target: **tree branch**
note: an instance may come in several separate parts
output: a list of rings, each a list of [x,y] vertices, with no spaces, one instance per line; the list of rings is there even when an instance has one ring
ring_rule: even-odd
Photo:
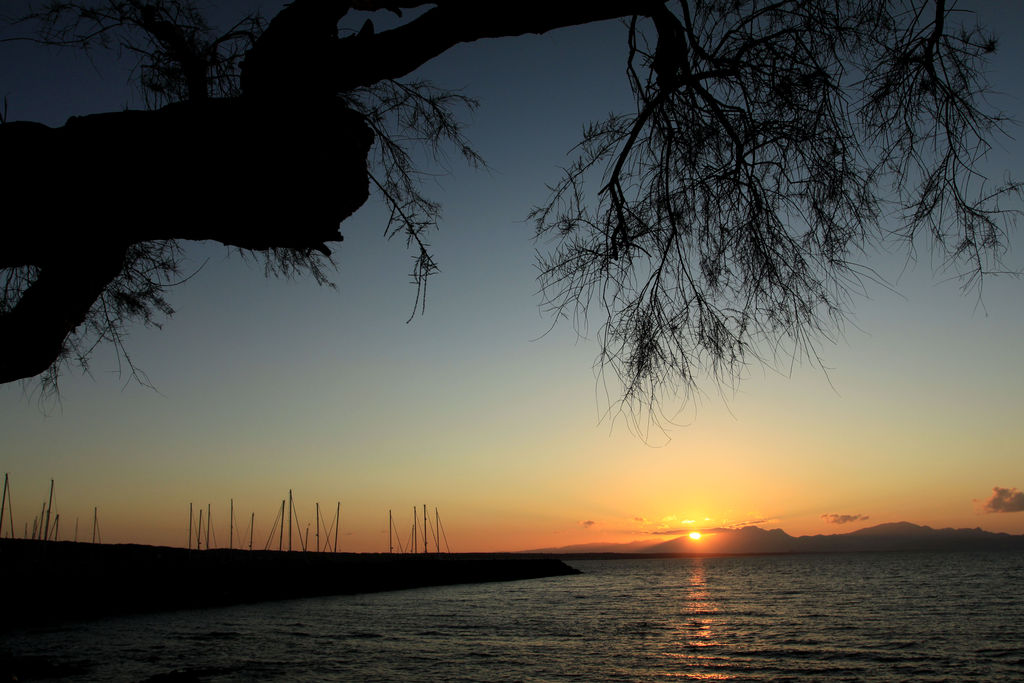
[[[286,248],[331,253],[326,243],[342,239],[337,226],[368,199],[366,157],[374,136],[361,116],[337,104],[315,111],[286,113],[259,109],[240,99],[175,104],[156,111],[126,111],[71,118],[62,128],[50,128],[37,123],[15,122],[0,126],[0,149],[4,150],[5,163],[0,166],[0,186],[5,188],[4,244],[0,266],[43,265],[64,258],[63,253],[99,238],[125,244],[166,239],[211,240],[246,249]]]
[[[125,254],[135,245],[170,240],[212,240],[249,250],[288,250],[306,258],[315,251],[329,255],[328,242],[341,240],[338,224],[363,204],[369,195],[366,159],[374,137],[361,116],[338,103],[290,114],[258,108],[242,98],[175,104],[156,111],[127,111],[72,118],[59,129],[22,121],[0,125],[0,148],[5,152],[0,177],[5,203],[0,268],[36,266],[39,274],[6,309],[0,306],[0,383],[37,375],[68,354],[68,337],[89,318],[92,306],[110,290],[128,315],[144,317],[162,285],[140,280],[126,270]],[[109,288],[123,279],[129,288]]]
[[[469,43],[480,39],[545,33],[554,29],[637,15],[651,16],[666,0],[564,0],[557,2],[546,0],[529,0],[513,3],[490,3],[463,0],[440,4],[409,23],[394,29],[370,36],[353,36],[337,41],[333,56],[336,72],[337,91],[347,91],[384,80],[403,77],[459,43]]]
[[[0,314],[0,383],[9,382],[42,373],[66,352],[65,341],[70,334],[85,321],[90,310],[103,291],[118,275],[123,265],[125,248],[110,244],[100,244],[91,248],[69,260],[60,261],[52,260],[40,273],[11,310]]]

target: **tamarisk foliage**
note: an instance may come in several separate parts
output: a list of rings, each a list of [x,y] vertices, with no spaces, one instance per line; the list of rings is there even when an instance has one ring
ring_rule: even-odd
[[[179,273],[183,240],[211,240],[263,258],[269,274],[310,277],[327,285],[333,244],[341,240],[339,225],[375,193],[391,208],[386,235],[403,239],[413,253],[418,309],[424,305],[426,280],[437,271],[428,237],[439,225],[440,203],[423,194],[415,159],[442,161],[452,148],[474,166],[483,163],[464,135],[459,116],[477,104],[468,96],[408,77],[419,67],[457,44],[619,19],[629,51],[624,70],[636,107],[587,126],[573,163],[532,216],[541,248],[540,281],[546,308],[601,337],[599,364],[622,380],[621,407],[646,413],[705,374],[730,382],[750,359],[816,357],[820,342],[839,334],[853,296],[873,274],[861,257],[876,246],[912,249],[926,236],[968,288],[1000,269],[1021,188],[1014,180],[992,183],[978,169],[1008,118],[985,104],[985,67],[997,41],[951,0],[575,0],[494,4],[453,0],[294,0],[268,21],[250,14],[223,32],[210,26],[199,0],[55,0],[36,6],[7,28],[46,45],[84,49],[115,48],[136,60],[134,75],[148,109],[73,117],[62,128],[2,120],[0,139],[5,162],[0,173],[8,214],[0,251],[0,382],[39,376],[50,389],[67,363],[85,365],[97,342],[112,341],[131,364],[121,340],[132,321],[155,324],[171,311],[164,294]],[[342,36],[338,27],[351,10],[387,13],[398,25],[378,33],[371,22]]]

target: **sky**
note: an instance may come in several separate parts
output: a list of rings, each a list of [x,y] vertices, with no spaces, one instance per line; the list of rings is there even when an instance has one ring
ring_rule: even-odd
[[[217,545],[227,545],[230,500],[243,538],[254,515],[254,548],[267,545],[282,499],[294,494],[298,530],[312,524],[315,502],[329,523],[341,502],[340,551],[386,552],[389,509],[401,544],[408,544],[414,506],[437,510],[451,551],[505,551],[585,543],[666,540],[672,533],[753,524],[799,534],[838,533],[890,521],[1024,533],[1024,512],[986,512],[994,488],[1024,489],[1024,282],[1010,278],[986,279],[983,293],[962,294],[925,252],[908,266],[905,254],[875,254],[870,262],[895,288],[874,287],[857,303],[843,339],[821,346],[822,366],[806,362],[779,368],[750,364],[737,388],[721,388],[708,378],[666,431],[642,435],[606,412],[607,396],[593,369],[599,345],[540,311],[529,209],[544,201],[586,123],[632,106],[623,72],[626,47],[623,26],[610,22],[530,37],[484,41],[450,50],[416,74],[477,97],[482,106],[467,118],[467,133],[490,167],[480,172],[452,162],[451,172],[430,181],[426,191],[445,205],[441,229],[431,240],[442,271],[430,284],[426,312],[407,323],[416,295],[408,276],[412,259],[401,243],[385,241],[386,211],[374,198],[342,225],[333,290],[305,281],[266,279],[261,266],[211,244],[191,244],[186,272],[195,274],[169,294],[176,313],[158,329],[133,327],[126,346],[154,389],[127,380],[111,346],[97,349],[89,376],[72,369],[63,376],[60,404],[42,406],[30,385],[0,385],[0,469],[10,477],[15,533],[30,529],[54,481],[61,538],[89,539],[95,507],[102,541],[186,545],[190,507],[210,507]],[[89,58],[18,43],[0,43],[0,96],[7,96],[8,117],[58,125],[71,115],[140,106],[119,68],[105,54]],[[1024,117],[1024,90],[1017,65],[1024,62],[1023,19],[1010,3],[986,3],[978,16],[1003,36],[991,76],[996,106]],[[988,174],[1020,173],[1021,142],[1009,138],[990,156]],[[238,2],[218,7],[226,17],[240,4],[273,13],[279,2]],[[1007,260],[1020,268],[1019,247]]]

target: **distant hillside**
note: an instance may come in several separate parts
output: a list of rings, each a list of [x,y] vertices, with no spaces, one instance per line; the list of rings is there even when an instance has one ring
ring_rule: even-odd
[[[706,534],[700,541],[694,541],[685,536],[651,546],[647,552],[660,553],[695,553],[705,552],[733,554],[801,552],[798,546],[799,540],[778,529],[767,530],[756,526],[749,526],[738,529],[722,531],[712,534]]]
[[[617,544],[589,544],[545,549],[536,552],[564,554],[591,553],[670,554],[741,554],[823,552],[898,551],[916,550],[945,551],[980,550],[1024,550],[1024,535],[988,532],[981,529],[936,529],[907,522],[881,524],[847,533],[793,537],[780,529],[768,529],[752,526],[706,534],[698,541],[682,536],[665,542]]]
[[[1024,535],[988,532],[979,528],[969,529],[935,529],[906,522],[882,524],[845,534],[808,536],[798,538],[802,550],[812,552],[830,552],[872,550],[958,550],[1024,549]]]

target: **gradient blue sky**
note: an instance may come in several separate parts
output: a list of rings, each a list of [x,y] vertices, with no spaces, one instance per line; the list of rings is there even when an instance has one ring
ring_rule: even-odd
[[[382,239],[387,215],[374,199],[343,224],[335,291],[304,281],[265,280],[261,267],[206,243],[189,246],[190,264],[199,271],[170,295],[177,312],[160,330],[136,328],[128,348],[157,391],[124,380],[111,347],[97,349],[91,375],[65,374],[60,405],[45,411],[22,386],[0,386],[0,468],[12,476],[16,530],[31,523],[55,478],[62,533],[98,506],[104,540],[184,545],[189,503],[212,504],[218,540],[225,539],[229,497],[244,528],[252,511],[261,548],[282,498],[292,488],[305,525],[317,500],[330,509],[342,501],[342,550],[384,550],[389,507],[406,535],[412,505],[438,506],[453,550],[509,550],[595,541],[638,541],[667,528],[717,527],[752,522],[797,533],[828,533],[891,520],[1024,533],[1024,513],[983,514],[978,507],[995,486],[1024,488],[1024,283],[1008,278],[986,281],[982,303],[936,273],[926,251],[906,269],[905,255],[879,254],[870,264],[898,285],[896,293],[877,286],[860,302],[845,338],[821,349],[828,374],[809,363],[775,370],[751,364],[736,393],[705,382],[703,395],[680,411],[679,426],[645,444],[619,420],[601,419],[605,399],[593,373],[596,341],[586,339],[540,315],[528,210],[543,201],[585,123],[631,106],[623,72],[625,30],[613,22],[535,37],[494,40],[453,49],[417,74],[481,99],[467,131],[492,169],[478,172],[458,165],[427,188],[446,207],[441,231],[431,240],[443,272],[431,282],[426,314],[406,324],[414,299],[409,252]],[[0,47],[0,96],[7,95],[10,117],[59,124],[68,116],[139,104],[105,54],[95,58],[5,42]],[[994,102],[1006,111],[1024,113],[1022,17],[1015,3],[979,4],[981,21],[997,28],[1003,40],[993,63]],[[1020,173],[1021,143],[1010,139],[990,157],[990,174]],[[826,513],[866,515],[868,519],[838,527],[821,520]],[[269,1],[231,4],[263,7],[268,16],[279,3]]]

